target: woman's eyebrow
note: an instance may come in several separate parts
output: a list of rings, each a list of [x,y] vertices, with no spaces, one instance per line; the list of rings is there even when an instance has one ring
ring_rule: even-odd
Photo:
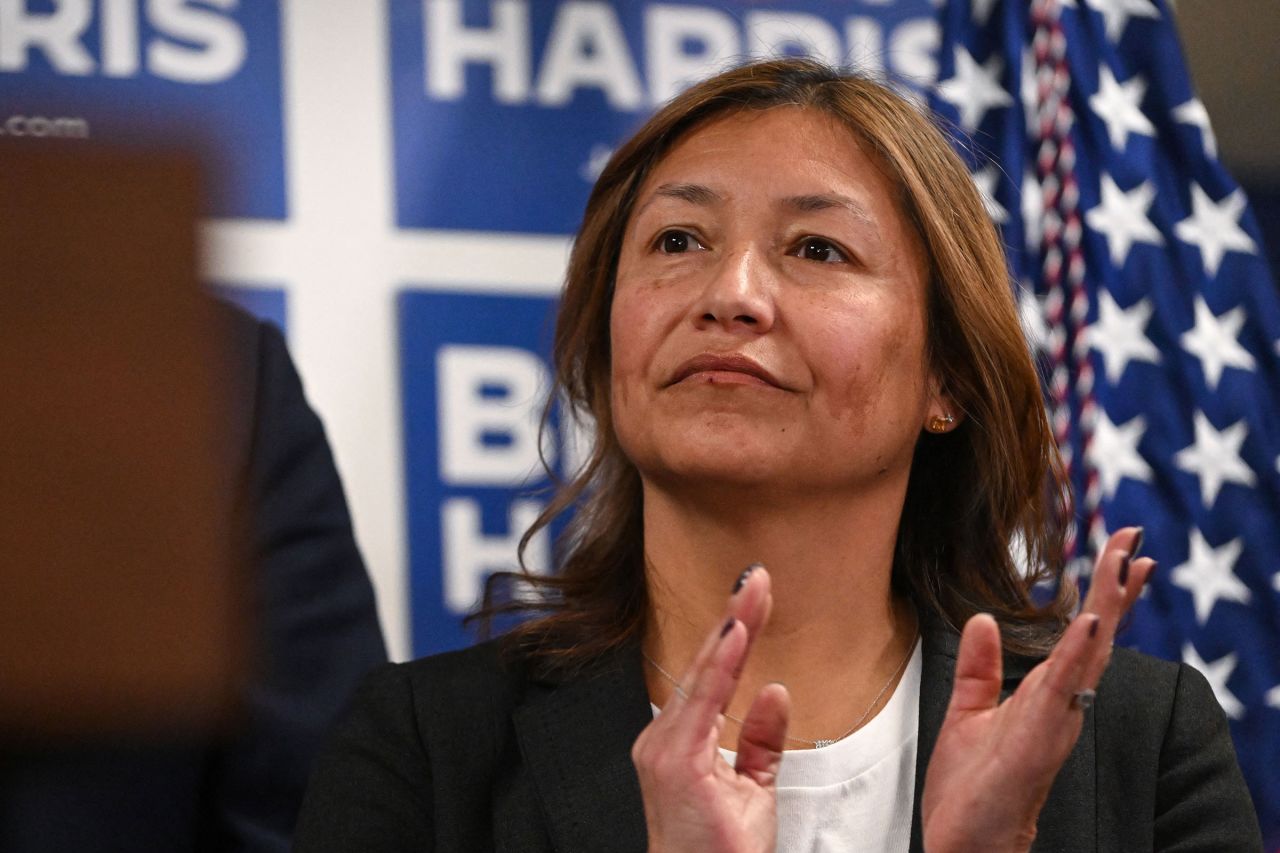
[[[787,197],[781,200],[781,205],[799,212],[816,212],[835,208],[844,209],[858,219],[869,225],[875,225],[874,219],[863,205],[853,199],[843,195],[834,193],[830,194],[810,194]]]
[[[654,192],[655,197],[664,197],[677,199],[701,206],[708,206],[723,200],[721,196],[713,190],[703,185],[688,183],[669,183],[658,186]]]
[[[712,189],[703,185],[690,183],[666,183],[655,188],[651,196],[636,208],[632,215],[633,219],[637,218],[652,204],[659,199],[668,198],[680,200],[700,206],[707,207],[722,201],[722,197]]]

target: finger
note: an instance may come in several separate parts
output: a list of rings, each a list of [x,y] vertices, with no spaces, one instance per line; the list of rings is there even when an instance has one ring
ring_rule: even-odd
[[[1072,621],[1049,657],[1042,665],[1045,669],[1045,675],[1034,692],[1033,703],[1039,711],[1052,717],[1060,717],[1076,709],[1073,700],[1077,691],[1095,688],[1096,680],[1091,677],[1090,664],[1100,647],[1105,655],[1111,646],[1104,639],[1101,631],[1103,620],[1097,613],[1081,613]],[[1051,725],[1053,720],[1045,720],[1044,725]]]
[[[1101,632],[1101,639],[1095,643],[1091,656],[1085,666],[1082,682],[1083,687],[1095,688],[1109,663],[1115,636],[1119,626],[1119,620],[1124,618],[1138,598],[1156,567],[1156,562],[1148,558],[1141,558],[1132,561],[1127,572],[1123,572],[1125,583],[1121,588],[1122,594],[1117,622],[1110,625],[1104,624]]]
[[[1014,772],[1023,774],[1028,781],[1042,779],[1044,771],[1058,768],[1078,737],[1083,720],[1079,705],[1073,702],[1076,691],[1093,686],[1082,683],[1092,644],[1097,643],[1101,618],[1095,613],[1081,613],[1070,624],[1048,658],[1034,669],[1024,680],[1005,707],[1018,709],[1007,721],[1004,736],[1020,747],[1014,751],[1020,756],[1011,767]]]
[[[670,735],[673,748],[678,751],[699,749],[706,744],[713,731],[717,730],[721,714],[731,698],[737,683],[735,674],[747,647],[747,632],[741,621],[731,618],[722,629],[712,653],[696,676],[687,697],[672,720]]]
[[[964,627],[960,641],[954,684],[947,714],[983,711],[998,705],[1002,677],[1002,661],[999,628],[994,618],[988,614],[980,613],[970,618]]]
[[[1110,536],[1096,563],[1082,611],[1095,613],[1102,617],[1104,630],[1113,628],[1125,608],[1127,582],[1131,574],[1132,548],[1141,544],[1141,527],[1127,527],[1117,531]],[[1120,581],[1123,574],[1126,582]]]
[[[679,706],[691,693],[700,675],[705,669],[719,642],[720,634],[732,620],[737,619],[747,626],[749,642],[762,628],[771,606],[770,579],[762,564],[753,563],[740,574],[731,590],[725,620],[715,631],[708,633],[693,662],[680,678],[678,695],[667,705]],[[670,707],[663,711],[675,709]]]
[[[681,680],[680,689],[663,710],[664,730],[670,732],[671,744],[696,749],[705,743],[734,694],[753,636],[763,629],[771,606],[770,579],[762,564],[750,565],[738,578],[731,591],[726,622],[708,635],[689,669]]]
[[[753,563],[739,577],[728,603],[728,614],[742,621],[752,636],[762,628],[768,616],[764,608],[771,598],[771,577],[763,564]]]
[[[729,603],[729,615],[740,620],[747,629],[748,639],[747,649],[734,673],[735,679],[739,678],[755,639],[763,629],[767,621],[772,606],[771,577],[763,565],[757,563],[747,568],[742,575]]]
[[[718,647],[722,635],[727,632],[734,618],[730,617],[707,634],[693,661],[681,677],[674,693],[663,708],[663,716],[678,713],[688,699],[701,674],[705,670]]]
[[[1156,561],[1146,556],[1132,560],[1127,578],[1122,578],[1125,582],[1123,586],[1125,594],[1124,609],[1127,612],[1140,595],[1157,567]]]
[[[738,741],[735,768],[736,772],[746,775],[763,787],[770,787],[774,785],[782,758],[790,712],[790,697],[785,687],[778,683],[771,683],[762,688],[755,698],[743,722]]]
[[[701,743],[709,727],[715,725],[731,701],[735,692],[754,638],[764,627],[772,605],[771,578],[762,564],[754,563],[740,575],[730,596],[728,620],[723,628],[719,644],[696,672],[687,692],[688,719],[684,733],[694,743]],[[739,644],[738,633],[744,635]]]
[[[1100,618],[1096,641],[1089,644],[1084,651],[1085,656],[1079,663],[1079,689],[1094,689],[1110,660],[1113,642],[1121,620],[1135,601],[1149,572],[1148,561],[1135,555],[1142,545],[1143,531],[1142,527],[1127,527],[1112,533],[1097,563],[1082,613],[1094,613]]]

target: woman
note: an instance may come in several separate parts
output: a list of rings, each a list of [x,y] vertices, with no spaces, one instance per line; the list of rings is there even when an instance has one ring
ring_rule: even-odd
[[[1068,586],[1044,607],[1028,591],[1037,580],[1057,580],[1063,483],[1033,367],[1019,330],[998,238],[962,165],[940,133],[907,102],[880,85],[802,60],[778,60],[731,70],[676,97],[613,156],[592,193],[572,258],[555,341],[560,386],[595,426],[594,455],[538,523],[574,508],[557,578],[525,580],[544,591],[541,616],[496,643],[388,669],[374,676],[314,778],[301,823],[299,849],[580,850],[1027,850],[1035,837],[1048,849],[1250,849],[1261,845],[1223,719],[1204,680],[1191,670],[1118,651],[1108,667],[1114,630],[1155,567],[1138,553],[1141,529],[1123,528],[1107,541],[1081,614],[1068,624]],[[487,617],[528,606],[528,600],[490,596]],[[1009,550],[1019,540],[1036,573],[1024,577]]]

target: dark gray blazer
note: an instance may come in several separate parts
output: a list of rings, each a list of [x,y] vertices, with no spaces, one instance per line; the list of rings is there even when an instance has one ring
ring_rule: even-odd
[[[224,737],[165,735],[50,743],[7,736],[0,744],[0,850],[4,853],[274,853],[287,850],[309,775],[326,733],[346,708],[366,672],[387,660],[370,582],[354,539],[344,494],[321,422],[309,405],[280,331],[234,308],[220,305],[216,310],[225,335],[227,408],[222,435],[229,464],[223,471],[224,505],[246,515],[252,526],[246,551],[252,554],[253,646],[259,658],[238,725]],[[165,417],[165,400],[156,399],[156,417]]]
[[[652,716],[637,648],[630,648],[589,675],[558,683],[531,678],[522,665],[503,665],[493,642],[467,650],[383,668],[368,678],[354,710],[316,766],[300,819],[295,851],[554,851],[581,853],[646,850],[646,834],[640,790],[630,756],[632,743]],[[1261,851],[1257,819],[1234,754],[1225,718],[1204,678],[1193,669],[1117,649],[1076,746],[1060,773],[1040,818],[1036,851]],[[924,638],[912,851],[921,851],[919,806],[925,770],[949,701],[958,643],[955,633],[929,629]],[[1006,690],[1014,689],[1028,669],[1027,661],[1006,662]]]

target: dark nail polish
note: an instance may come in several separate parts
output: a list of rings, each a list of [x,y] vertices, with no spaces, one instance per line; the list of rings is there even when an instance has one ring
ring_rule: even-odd
[[[1100,622],[1100,617],[1093,615],[1089,630],[1089,637],[1092,638],[1096,637]]]
[[[1139,526],[1130,551],[1131,557],[1139,557],[1144,538],[1144,527]]]
[[[720,633],[721,638],[725,637],[733,627],[736,622],[736,618],[730,617],[724,625]]]
[[[1121,560],[1118,578],[1119,584],[1123,589],[1127,584],[1132,557],[1131,555],[1127,555]]]
[[[745,584],[749,576],[756,569],[763,566],[759,563],[753,563],[743,570],[736,580],[732,590],[732,594],[737,594]]]

